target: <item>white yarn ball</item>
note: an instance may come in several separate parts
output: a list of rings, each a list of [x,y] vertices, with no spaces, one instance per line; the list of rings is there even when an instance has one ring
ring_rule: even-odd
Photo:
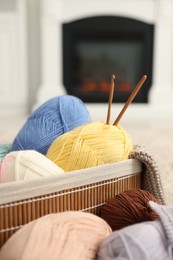
[[[34,179],[42,177],[51,176],[56,176],[60,175],[64,173],[64,170],[56,165],[56,164],[37,151],[31,150],[24,150],[26,151],[21,151],[11,152],[5,156],[3,160],[1,165],[0,182],[4,183],[5,182],[17,181],[22,180],[27,180]]]

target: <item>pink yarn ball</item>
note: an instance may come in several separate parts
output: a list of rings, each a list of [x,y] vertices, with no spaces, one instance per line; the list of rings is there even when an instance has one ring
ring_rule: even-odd
[[[22,259],[29,260],[41,259],[44,260],[50,259],[51,260],[63,259],[86,260],[96,259],[97,251],[102,241],[112,233],[111,229],[105,221],[94,214],[76,211],[69,211],[55,214],[50,214],[40,218],[24,226],[9,238],[0,251],[0,259],[7,260],[11,259],[16,260]]]

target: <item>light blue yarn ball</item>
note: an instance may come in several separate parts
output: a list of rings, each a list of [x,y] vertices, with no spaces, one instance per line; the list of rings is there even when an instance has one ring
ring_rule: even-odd
[[[23,150],[35,150],[45,155],[47,151],[52,142],[59,136],[67,132],[72,130],[77,127],[87,123],[91,122],[91,118],[89,113],[84,103],[78,98],[74,96],[67,95],[63,95],[51,99],[44,103],[29,116],[26,122],[17,135],[13,142],[12,147],[12,151]]]
[[[0,144],[0,161],[2,161],[5,156],[10,152],[11,152],[12,148],[12,145],[10,144]]]

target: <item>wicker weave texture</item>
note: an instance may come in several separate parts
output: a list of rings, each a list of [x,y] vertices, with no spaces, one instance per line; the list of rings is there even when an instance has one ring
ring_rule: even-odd
[[[0,248],[10,236],[21,227],[29,222],[47,214],[56,213],[65,211],[70,210],[79,210],[89,212],[94,214],[99,215],[102,207],[109,199],[122,192],[126,190],[133,189],[141,188],[141,173],[140,172],[121,177],[112,179],[83,186],[54,193],[43,195],[45,196],[36,197],[11,203],[0,205]]]

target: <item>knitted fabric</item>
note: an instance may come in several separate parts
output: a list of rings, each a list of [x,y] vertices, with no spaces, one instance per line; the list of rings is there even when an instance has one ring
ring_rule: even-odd
[[[144,147],[138,145],[134,145],[134,150],[129,154],[129,158],[132,158],[140,160],[144,165],[142,180],[141,185],[143,186],[140,188],[148,191],[155,196],[161,204],[166,204],[166,202],[163,187],[161,181],[160,173],[156,161],[154,157],[150,151],[146,151]]]

